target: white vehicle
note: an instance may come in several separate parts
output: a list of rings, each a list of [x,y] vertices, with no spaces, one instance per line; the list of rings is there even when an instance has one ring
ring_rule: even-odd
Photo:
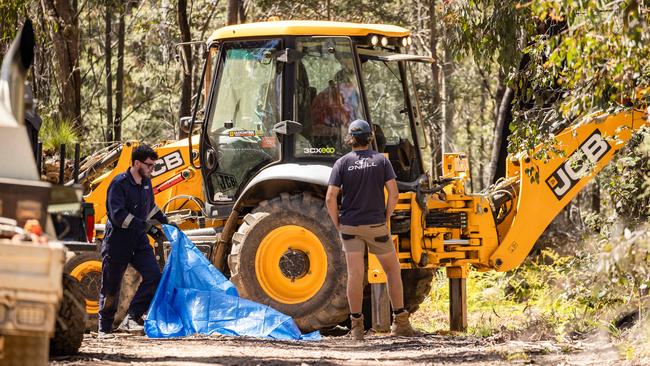
[[[34,35],[31,22],[27,21],[5,57],[0,72],[0,238],[0,366],[13,365],[47,365],[49,354],[76,354],[83,338],[85,315],[82,296],[76,280],[62,273],[66,251],[60,242],[43,240],[39,234],[26,232],[22,229],[29,220],[37,227],[45,228],[45,233],[53,233],[52,226],[48,217],[48,207],[51,203],[50,196],[60,202],[77,199],[74,191],[57,188],[54,192],[48,183],[41,182],[24,125],[24,84],[27,72],[33,58]]]

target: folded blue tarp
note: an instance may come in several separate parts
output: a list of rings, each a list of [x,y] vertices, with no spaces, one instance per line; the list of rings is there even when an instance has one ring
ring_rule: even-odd
[[[236,288],[209,261],[182,232],[173,226],[163,225],[163,229],[172,246],[159,286],[150,306],[144,328],[148,337],[155,338],[181,337],[196,334],[213,334],[236,335],[286,340],[320,340],[320,335],[318,331],[302,335],[292,318],[269,307],[239,297]]]

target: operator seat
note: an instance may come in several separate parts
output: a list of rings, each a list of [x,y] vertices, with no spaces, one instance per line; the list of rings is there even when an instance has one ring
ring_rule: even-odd
[[[388,158],[392,165],[397,177],[397,181],[410,182],[417,178],[419,174],[417,167],[416,154],[415,148],[409,140],[400,138],[398,144],[387,144],[384,151],[388,153]]]
[[[298,61],[297,64],[297,101],[297,112],[298,122],[302,124],[303,126],[301,134],[308,140],[311,140],[312,131],[311,107],[318,90],[314,87],[310,86],[308,75],[306,68],[302,61]]]

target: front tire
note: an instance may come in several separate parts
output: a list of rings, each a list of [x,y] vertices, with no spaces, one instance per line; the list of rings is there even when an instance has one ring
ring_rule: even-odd
[[[56,327],[54,336],[50,340],[50,355],[57,356],[64,356],[76,354],[81,345],[85,331],[85,321],[86,317],[85,308],[85,299],[77,280],[68,274],[63,274],[63,298],[60,305],[56,320]]]
[[[292,317],[303,333],[333,326],[347,318],[348,306],[346,291],[347,273],[345,259],[337,232],[328,215],[323,201],[306,193],[292,196],[284,192],[280,197],[261,202],[253,212],[244,217],[244,221],[232,239],[232,250],[228,260],[232,280],[241,296],[269,306]]]
[[[85,300],[86,318],[85,330],[89,332],[98,330],[99,294],[100,294],[102,277],[102,255],[98,252],[80,252],[73,257],[64,265],[64,272],[76,279],[80,283],[81,291]],[[138,287],[141,281],[141,277],[133,267],[129,264],[122,280],[119,303],[114,322],[114,328],[118,326],[126,315],[130,302]]]

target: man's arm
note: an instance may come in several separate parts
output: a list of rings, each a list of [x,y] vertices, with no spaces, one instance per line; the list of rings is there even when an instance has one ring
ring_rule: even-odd
[[[163,212],[160,209],[155,202],[155,198],[153,193],[153,189],[149,189],[150,195],[150,200],[151,204],[149,208],[149,212],[147,216],[147,220],[153,219],[157,221],[162,224],[168,224],[169,222],[167,218]]]
[[[337,200],[340,189],[341,188],[333,185],[329,185],[326,195],[326,204],[328,213],[337,230],[339,230],[339,215],[338,204]]]
[[[123,229],[132,228],[140,228],[144,229],[144,222],[129,212],[126,207],[126,194],[123,188],[118,184],[111,184],[108,191],[107,209],[109,218],[112,224]]]
[[[386,220],[388,224],[390,222],[390,218],[395,207],[398,201],[399,195],[397,184],[395,179],[391,179],[385,182],[385,186],[388,194],[386,208]]]

